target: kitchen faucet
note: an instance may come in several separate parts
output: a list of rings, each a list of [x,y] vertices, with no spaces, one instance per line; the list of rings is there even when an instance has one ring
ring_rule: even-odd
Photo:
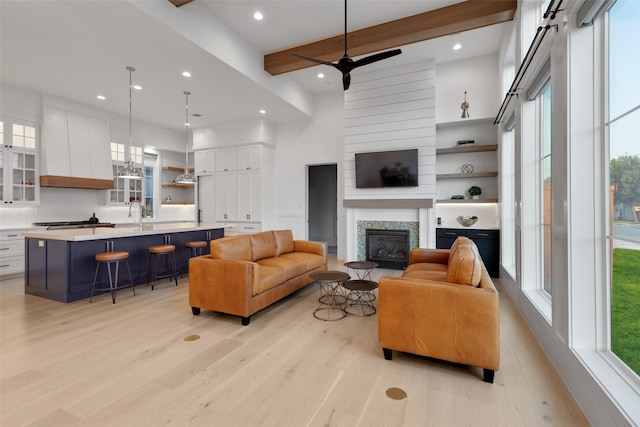
[[[141,231],[143,226],[142,221],[142,206],[141,201],[136,199],[136,200],[131,201],[129,205],[128,217],[132,217],[131,211],[134,204],[137,204],[139,208],[138,211],[138,225]]]

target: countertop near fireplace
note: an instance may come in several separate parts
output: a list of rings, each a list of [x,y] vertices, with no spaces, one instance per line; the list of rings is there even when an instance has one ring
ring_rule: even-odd
[[[96,266],[95,255],[102,252],[113,251],[125,251],[129,253],[128,261],[135,286],[146,282],[149,259],[149,247],[156,245],[171,244],[175,246],[175,258],[180,270],[186,273],[185,253],[185,242],[195,240],[210,241],[224,236],[224,225],[212,224],[178,223],[180,224],[156,224],[143,227],[117,228],[96,228],[94,235],[91,229],[74,229],[31,231],[22,233],[25,237],[25,293],[63,302],[68,302],[88,298],[91,293]],[[128,279],[125,268],[121,266],[120,279]],[[99,286],[105,287],[104,278],[99,275]],[[207,244],[204,253],[209,253]]]

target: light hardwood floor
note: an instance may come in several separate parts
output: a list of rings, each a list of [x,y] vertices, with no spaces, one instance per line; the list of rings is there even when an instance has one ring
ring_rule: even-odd
[[[239,318],[203,310],[200,316],[192,316],[188,301],[188,280],[185,276],[176,287],[163,280],[154,291],[140,285],[134,297],[129,289],[120,291],[115,306],[108,295],[99,296],[91,305],[87,300],[65,304],[23,294],[23,278],[0,282],[1,338],[0,426],[33,426],[423,426],[585,426],[587,422],[505,292],[501,292],[501,366],[492,385],[482,382],[482,370],[402,353],[394,353],[393,361],[385,360],[377,341],[377,315],[363,318],[350,316],[335,322],[323,322],[311,316],[318,303],[318,288],[312,285],[251,317],[251,325],[242,327]],[[395,400],[385,394],[392,386],[406,391],[407,399]],[[374,279],[386,274],[400,275],[396,270],[375,270]],[[343,270],[342,261],[332,260],[331,269]],[[184,339],[194,334],[200,337],[192,342]]]

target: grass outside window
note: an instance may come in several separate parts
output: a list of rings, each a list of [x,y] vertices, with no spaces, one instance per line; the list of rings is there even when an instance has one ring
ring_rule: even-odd
[[[611,345],[612,351],[630,367],[636,374],[640,375],[640,250],[616,248],[613,252],[613,272],[611,296],[611,314],[612,318]]]

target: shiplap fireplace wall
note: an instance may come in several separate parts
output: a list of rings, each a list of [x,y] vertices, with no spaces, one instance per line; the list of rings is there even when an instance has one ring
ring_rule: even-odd
[[[344,162],[344,194],[346,249],[345,260],[356,260],[361,252],[358,247],[358,221],[396,221],[418,224],[418,242],[421,247],[435,247],[435,219],[433,213],[433,202],[436,197],[435,164],[436,135],[435,130],[435,62],[430,60],[366,73],[359,73],[352,77],[351,88],[345,93]],[[419,183],[417,187],[371,188],[365,189],[355,188],[355,153],[418,148]]]

